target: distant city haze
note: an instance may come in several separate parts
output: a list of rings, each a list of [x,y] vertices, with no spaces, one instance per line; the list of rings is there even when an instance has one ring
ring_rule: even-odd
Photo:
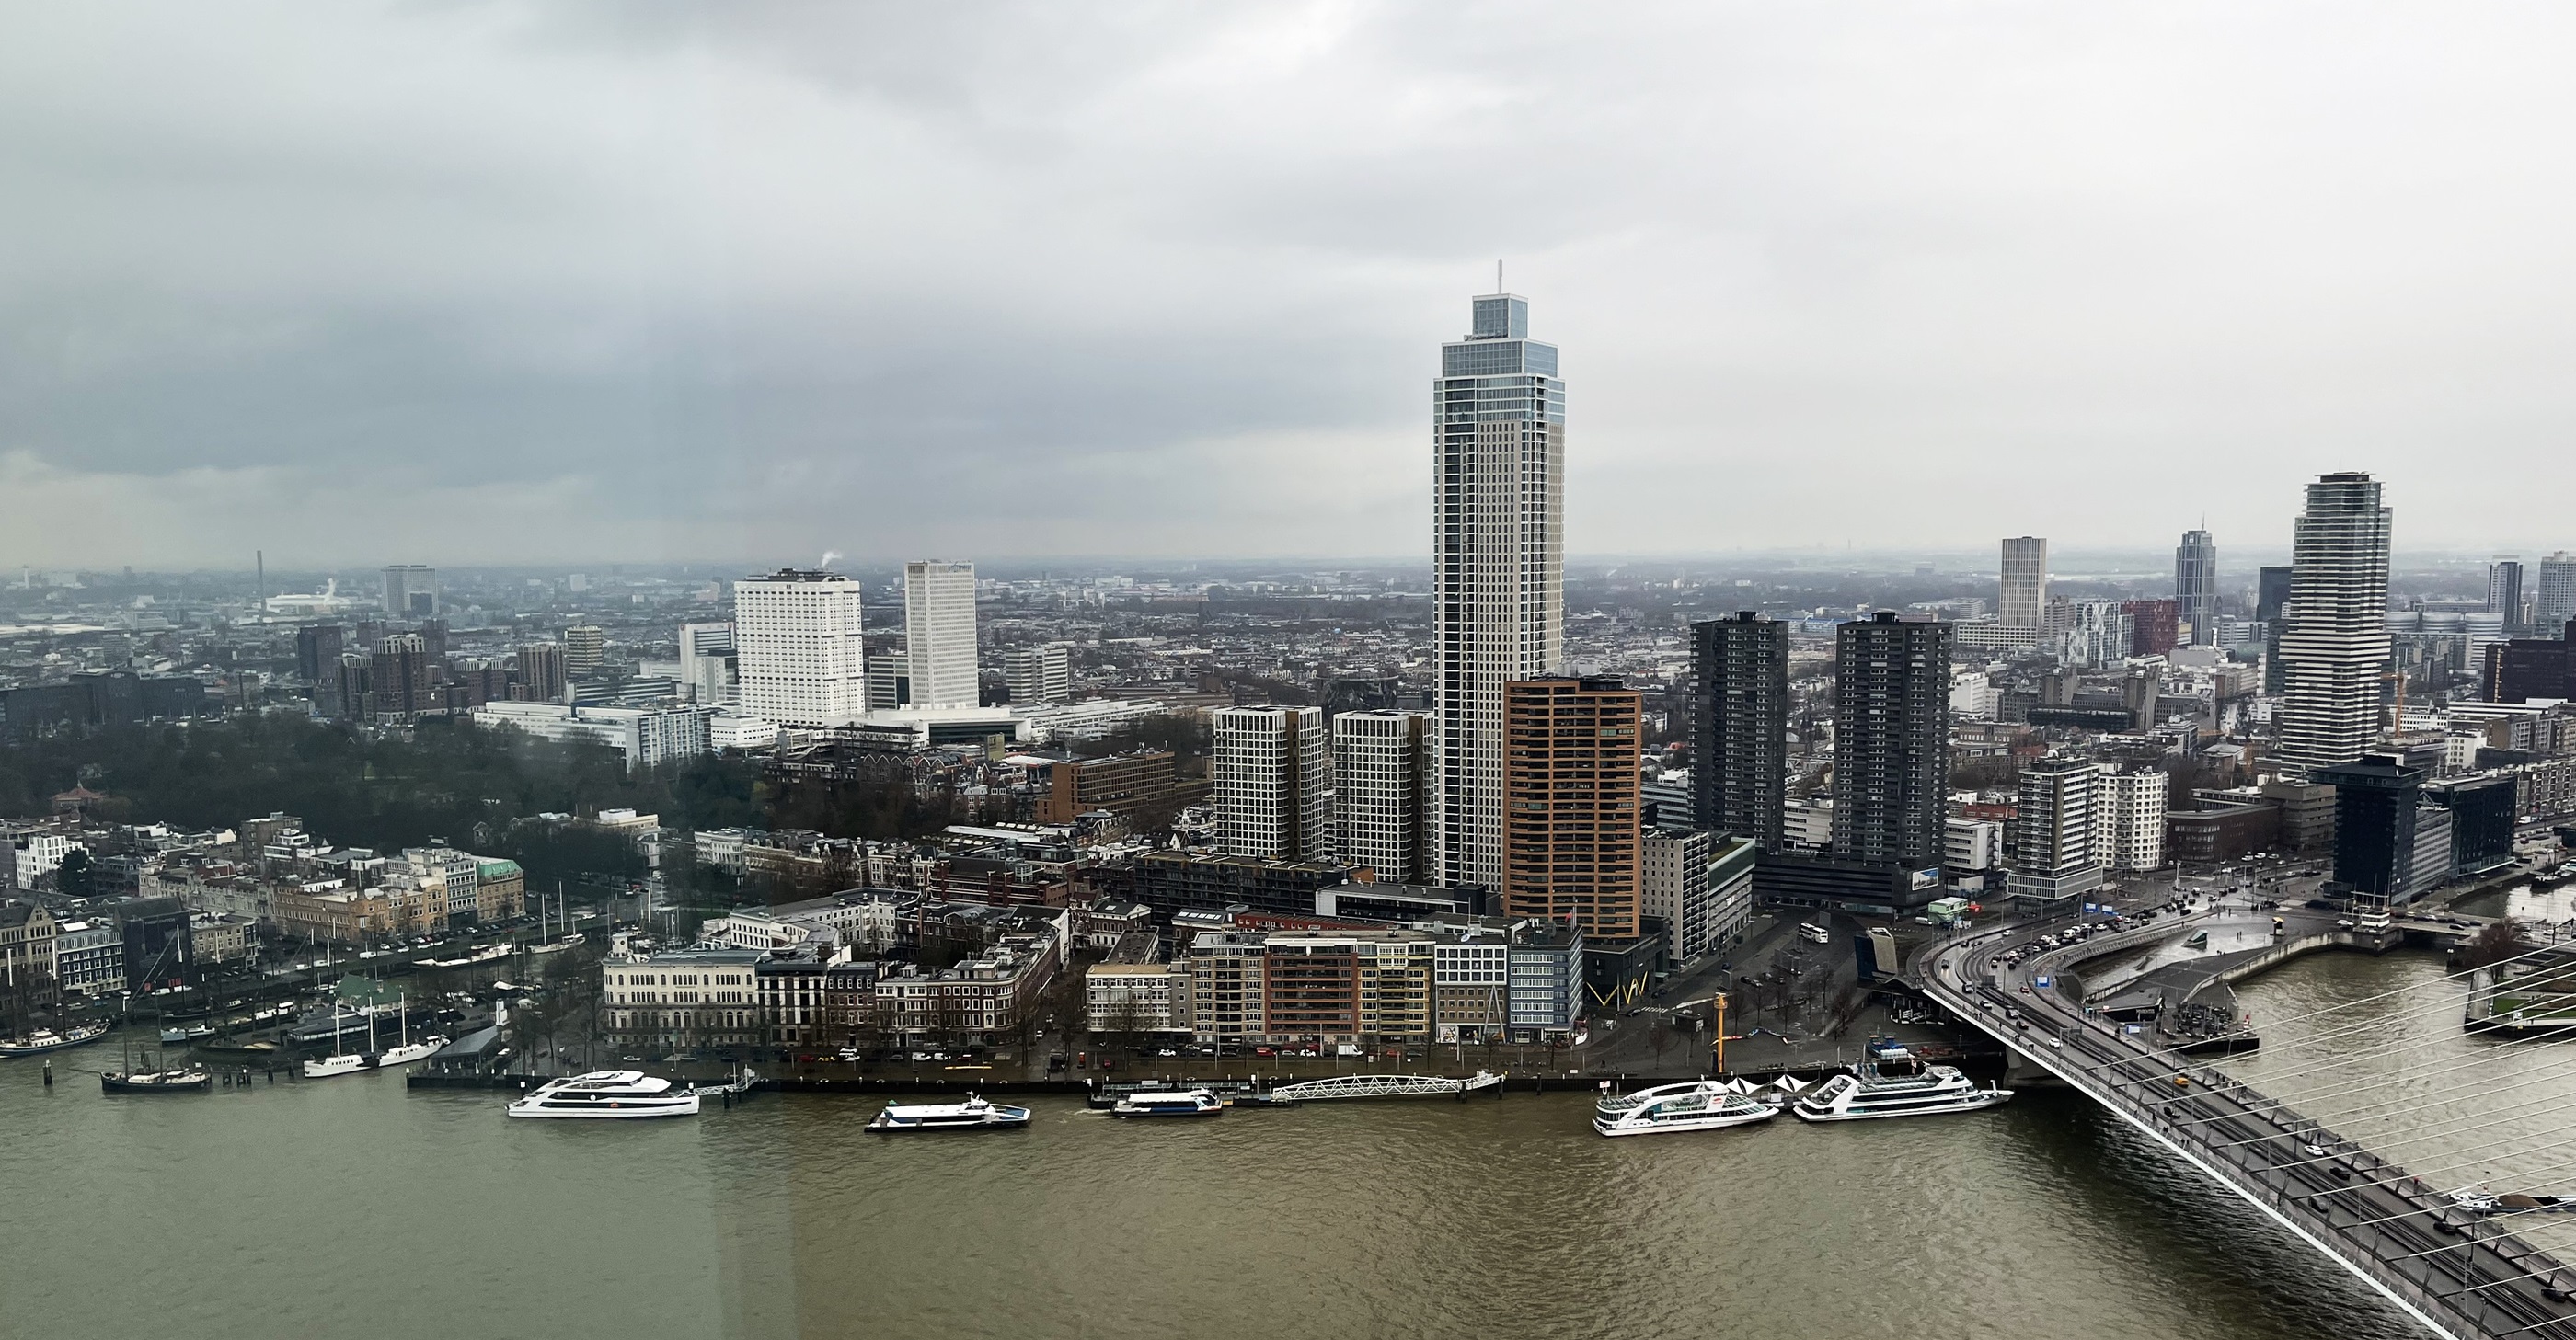
[[[2576,270],[2563,260],[2576,182],[2548,170],[2576,113],[2576,12],[2431,6],[2086,8],[1498,7],[1476,19],[1436,7],[541,8],[59,5],[14,14],[0,69],[0,565],[37,567],[328,568],[864,558],[1430,556],[1433,471],[1424,392],[1474,293],[1527,294],[1570,382],[1563,545],[1571,556],[1946,551],[1992,573],[1998,537],[2048,536],[2054,554],[2161,550],[2205,524],[2231,588],[2288,540],[2308,480],[2363,469],[2385,484],[2397,553],[2544,553],[2571,546],[2563,489],[2576,410]]]

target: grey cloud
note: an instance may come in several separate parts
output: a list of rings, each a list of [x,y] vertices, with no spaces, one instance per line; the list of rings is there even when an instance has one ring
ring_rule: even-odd
[[[1400,552],[1423,549],[1427,379],[1497,255],[1567,355],[1574,548],[1657,553],[1825,541],[1956,546],[2029,530],[2100,545],[2159,543],[2206,512],[2224,542],[2278,544],[2306,473],[2358,465],[2390,478],[2402,545],[2569,544],[2554,491],[2495,484],[2564,473],[2576,304],[2561,253],[2576,193],[2553,171],[2572,22],[2553,9],[1998,6],[1943,11],[1859,7],[494,5],[242,6],[30,10],[0,49],[0,447],[20,497],[150,513],[153,561],[210,560],[289,534],[318,562],[369,561],[397,538],[431,561],[857,552]],[[37,509],[0,540],[0,561],[47,562],[100,538]],[[313,525],[316,508],[382,513],[471,499],[511,520]]]

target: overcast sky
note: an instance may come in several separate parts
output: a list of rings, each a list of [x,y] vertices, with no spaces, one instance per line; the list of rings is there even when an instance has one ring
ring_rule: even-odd
[[[2401,549],[2576,548],[2576,277],[2571,277],[2576,12],[2559,5],[1376,5],[163,4],[15,6],[0,39],[0,564],[296,565],[925,555],[1407,555],[1428,553],[1429,378],[1501,259],[1568,380],[1571,551],[1677,555],[1787,546],[1956,547],[2028,531],[2070,548],[2165,544],[2205,514],[2221,545],[2282,546],[2306,476],[2357,467],[2388,479]]]

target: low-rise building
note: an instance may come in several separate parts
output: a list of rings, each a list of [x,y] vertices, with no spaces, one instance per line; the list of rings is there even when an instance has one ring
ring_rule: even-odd
[[[757,1045],[766,1040],[754,975],[762,954],[746,950],[694,948],[639,956],[611,956],[602,961],[601,1025],[605,1033],[620,1044],[672,1049]]]
[[[93,997],[127,990],[121,933],[114,924],[103,921],[80,920],[62,923],[57,930],[55,977],[60,991]]]
[[[45,908],[28,902],[0,902],[0,989],[11,1003],[22,999],[38,1006],[50,1004],[58,994],[57,922]]]
[[[190,917],[190,934],[197,962],[212,964],[245,961],[256,957],[258,947],[253,920],[239,916],[196,913]]]

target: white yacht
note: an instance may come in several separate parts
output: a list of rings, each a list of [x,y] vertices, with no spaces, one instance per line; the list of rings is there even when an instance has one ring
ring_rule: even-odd
[[[1130,1093],[1120,1098],[1109,1110],[1120,1118],[1212,1117],[1223,1114],[1224,1105],[1214,1092],[1201,1088],[1175,1091],[1145,1091]]]
[[[1720,1129],[1772,1120],[1779,1113],[1779,1106],[1733,1090],[1715,1080],[1699,1080],[1651,1087],[1627,1094],[1604,1096],[1598,1101],[1592,1127],[1601,1135],[1612,1136]]]
[[[595,1072],[552,1080],[509,1104],[506,1115],[513,1118],[558,1118],[625,1119],[693,1115],[700,1111],[700,1097],[689,1088],[633,1070]]]
[[[962,1103],[903,1105],[890,1102],[867,1126],[867,1130],[888,1132],[911,1130],[990,1129],[1025,1127],[1031,1119],[1030,1110],[1024,1107],[997,1105],[970,1094]]]
[[[434,1034],[414,1043],[408,1036],[407,1001],[398,1004],[398,1046],[381,1050],[374,1049],[374,1013],[368,1016],[368,1050],[356,1053],[343,1051],[344,1033],[334,1032],[334,1053],[331,1057],[306,1059],[300,1071],[305,1078],[327,1078],[369,1070],[404,1066],[431,1056],[447,1045],[447,1037]]]
[[[1990,1085],[1980,1088],[1954,1066],[1925,1066],[1912,1073],[1888,1074],[1862,1064],[1851,1073],[1839,1075],[1797,1098],[1790,1108],[1801,1119],[1812,1122],[1856,1120],[1972,1111],[2004,1103],[2013,1093]]]

